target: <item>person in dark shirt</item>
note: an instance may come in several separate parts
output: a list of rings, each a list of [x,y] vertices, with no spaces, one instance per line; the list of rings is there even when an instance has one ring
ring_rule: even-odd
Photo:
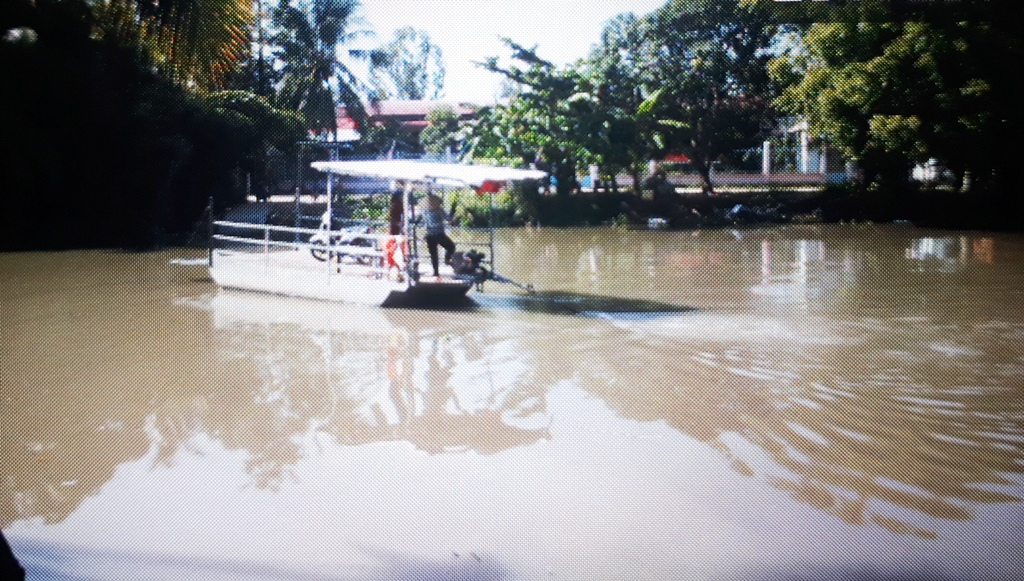
[[[426,200],[426,209],[423,214],[423,220],[426,231],[425,240],[430,256],[434,276],[439,277],[439,261],[438,246],[445,248],[445,264],[450,264],[456,247],[454,242],[448,237],[445,228],[446,215],[442,207],[442,201],[440,197],[430,194]]]

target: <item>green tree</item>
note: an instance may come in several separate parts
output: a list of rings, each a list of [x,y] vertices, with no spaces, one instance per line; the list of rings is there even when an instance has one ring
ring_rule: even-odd
[[[276,111],[249,94],[221,94],[196,91],[170,81],[152,61],[148,51],[131,43],[122,43],[100,34],[90,6],[81,0],[14,0],[16,10],[0,9],[0,69],[10,76],[0,96],[0,173],[5,179],[0,195],[6,211],[0,214],[0,248],[21,248],[113,246],[149,247],[168,240],[167,235],[191,230],[212,196],[219,208],[245,199],[243,173],[250,170],[263,142],[283,146],[299,137],[295,116]],[[40,234],[39,219],[44,219],[48,227]]]
[[[1019,62],[1024,53],[1019,31],[1024,25],[1020,10],[1011,10],[996,2],[964,3],[970,11],[929,3],[911,13],[895,12],[887,2],[867,1],[829,21],[812,24],[803,37],[803,50],[776,60],[771,66],[775,75],[789,85],[779,100],[780,107],[808,118],[812,130],[823,134],[862,165],[865,186],[891,193],[908,189],[912,164],[934,157],[955,174],[957,185],[979,190],[1013,190],[1019,182],[1018,163],[1005,144],[1019,138],[1022,129],[1020,104],[1021,80],[1015,68],[1004,63]]]
[[[252,189],[258,199],[266,199],[268,194],[267,157],[271,148],[292,154],[295,150],[297,142],[302,139],[305,133],[302,117],[298,113],[275,109],[267,99],[248,92],[234,90],[214,93],[206,97],[204,104],[212,109],[231,130],[240,152],[239,161],[240,168],[252,177]]]
[[[282,0],[272,17],[277,30],[272,39],[278,47],[277,56],[281,63],[283,76],[278,93],[278,104],[303,113],[309,131],[337,133],[337,114],[339,102],[345,106],[348,113],[361,127],[365,126],[367,118],[361,95],[369,90],[345,61],[339,58],[339,53],[351,59],[380,60],[384,57],[378,52],[344,47],[358,39],[373,35],[360,14],[361,6],[360,0],[310,0],[306,2]]]
[[[395,120],[387,120],[383,122],[376,121],[362,129],[360,138],[355,147],[356,152],[367,155],[378,155],[383,152],[394,153],[421,153],[422,149],[416,131]]]
[[[95,13],[98,36],[124,44],[135,44],[147,48],[154,63],[172,80],[184,86],[207,90],[221,88],[225,79],[251,52],[249,44],[253,13],[252,0],[162,0],[158,2],[147,2],[139,0],[95,0],[89,4]]]
[[[689,157],[700,176],[704,193],[713,193],[710,175],[712,164],[740,149],[756,145],[772,125],[772,112],[769,106],[776,89],[768,73],[770,51],[779,29],[762,3],[744,3],[739,0],[671,0],[653,15],[650,36],[657,51],[649,68],[648,86],[658,89],[639,107],[640,120],[653,126],[651,136],[661,151],[682,153]]]
[[[459,119],[453,107],[445,105],[437,107],[429,112],[427,116],[428,125],[423,130],[420,136],[420,143],[428,153],[444,153],[456,151],[462,139],[459,123]]]
[[[656,51],[649,37],[650,20],[628,13],[623,13],[609,20],[602,31],[600,42],[581,63],[581,72],[589,90],[587,97],[590,112],[585,149],[590,153],[592,162],[599,164],[607,175],[614,176],[621,169],[629,169],[635,193],[640,194],[642,166],[655,154],[654,144],[649,138],[651,128],[636,114],[645,97],[644,85],[648,69]]]
[[[446,70],[441,48],[432,43],[427,32],[410,27],[405,27],[395,31],[393,40],[377,49],[386,56],[371,68],[371,81],[375,98],[409,100],[437,99],[443,95]]]
[[[580,99],[572,99],[579,91],[582,79],[574,69],[559,70],[551,63],[538,56],[535,48],[526,48],[509,39],[502,39],[512,51],[513,64],[507,68],[500,66],[495,56],[479,64],[488,70],[502,75],[514,85],[515,93],[508,104],[484,109],[470,137],[470,156],[492,158],[506,163],[527,164],[537,162],[557,180],[557,194],[566,195],[576,186],[576,167],[581,155],[585,153],[580,138]]]

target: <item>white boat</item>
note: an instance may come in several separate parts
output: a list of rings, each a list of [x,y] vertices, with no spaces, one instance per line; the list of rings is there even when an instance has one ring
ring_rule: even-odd
[[[443,265],[437,278],[426,271],[419,252],[418,223],[415,204],[410,203],[417,191],[430,194],[439,186],[471,187],[481,194],[491,195],[510,181],[546,178],[545,172],[503,167],[418,162],[407,160],[381,160],[377,161],[328,161],[311,163],[314,169],[328,174],[384,178],[403,185],[404,191],[393,199],[400,200],[400,230],[394,235],[389,223],[362,223],[333,229],[331,179],[327,180],[327,211],[319,229],[292,227],[237,221],[215,221],[211,223],[210,275],[220,287],[324,300],[376,305],[438,303],[462,299],[474,287],[479,288],[488,280],[511,283],[530,292],[532,287],[521,285],[497,274],[494,269],[494,229],[488,228],[486,242],[457,241],[461,251],[456,253],[451,265]],[[487,247],[488,253],[477,251],[474,246]]]

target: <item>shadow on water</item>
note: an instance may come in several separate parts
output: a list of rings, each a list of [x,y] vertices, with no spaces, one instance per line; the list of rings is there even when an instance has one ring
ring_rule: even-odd
[[[478,293],[470,297],[460,297],[441,303],[412,299],[386,304],[388,308],[430,310],[448,312],[519,312],[552,315],[575,316],[633,316],[652,317],[674,315],[696,311],[691,307],[650,300],[609,296],[563,291],[542,291],[532,294],[492,294]]]

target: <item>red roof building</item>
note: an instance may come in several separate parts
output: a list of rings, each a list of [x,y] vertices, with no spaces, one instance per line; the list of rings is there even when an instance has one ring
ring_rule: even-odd
[[[449,106],[454,110],[460,121],[466,122],[475,118],[477,109],[463,104],[431,100],[388,100],[370,103],[366,108],[370,123],[398,122],[402,126],[417,135],[428,125],[427,116],[430,112],[440,107]],[[357,123],[349,117],[345,107],[339,107],[337,121],[339,129],[357,130]]]

